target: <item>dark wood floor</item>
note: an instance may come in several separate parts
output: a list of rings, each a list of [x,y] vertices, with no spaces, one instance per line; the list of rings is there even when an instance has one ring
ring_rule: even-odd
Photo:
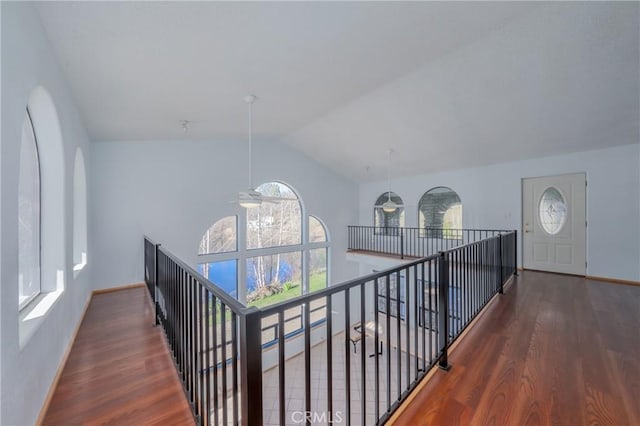
[[[449,372],[437,371],[399,418],[395,425],[640,425],[640,287],[587,280],[582,278],[525,271],[470,331],[450,357],[452,368]]]
[[[110,424],[133,425],[192,425],[193,421],[190,410],[165,343],[161,335],[161,329],[152,327],[153,313],[145,294],[146,288],[140,287],[93,296],[44,420],[44,425]]]

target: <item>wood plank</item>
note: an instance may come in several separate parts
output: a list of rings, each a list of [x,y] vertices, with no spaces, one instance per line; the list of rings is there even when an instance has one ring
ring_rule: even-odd
[[[42,424],[47,425],[92,424],[161,424],[190,425],[194,421],[160,328],[153,327],[153,312],[147,300],[146,289],[143,285],[116,291],[97,294],[93,296],[70,352],[68,359],[52,398]]]
[[[447,373],[439,371],[419,391],[394,424],[399,425],[486,424],[540,425],[587,424],[640,425],[640,405],[637,398],[640,390],[640,287],[598,282],[580,277],[524,271],[482,318],[449,359],[453,369]]]

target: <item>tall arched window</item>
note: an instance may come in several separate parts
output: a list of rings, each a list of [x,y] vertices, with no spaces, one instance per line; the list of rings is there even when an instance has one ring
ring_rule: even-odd
[[[18,187],[18,263],[19,309],[23,308],[41,292],[41,221],[40,206],[41,200],[40,183],[40,164],[36,137],[29,111],[27,110],[23,123],[21,140]]]
[[[323,288],[328,285],[328,261],[329,239],[324,224],[316,216],[306,216],[303,204],[295,191],[286,184],[278,182],[267,182],[255,188],[263,195],[288,199],[276,202],[263,202],[259,207],[247,209],[242,217],[231,216],[220,219],[211,226],[202,237],[198,252],[200,259],[198,270],[214,283],[245,304],[262,307],[285,300]],[[285,334],[296,332],[302,327],[302,312],[298,308],[285,313]],[[269,342],[277,337],[277,318],[263,320],[263,342]],[[326,318],[323,302],[311,306],[312,323]],[[238,235],[245,236],[244,240],[239,240]]]
[[[83,269],[87,262],[87,202],[86,175],[84,159],[82,152],[78,147],[76,153],[74,167],[74,171],[73,192],[74,196],[73,201],[73,265],[74,275]]]
[[[19,161],[18,190],[19,203],[17,223],[18,229],[18,243],[19,271],[18,282],[19,292],[18,301],[21,312],[18,331],[21,347],[27,342],[42,322],[45,315],[63,293],[67,275],[66,225],[65,202],[65,169],[64,147],[60,124],[54,101],[47,90],[40,85],[32,90],[27,103],[27,115],[24,120],[22,141]]]
[[[374,227],[383,229],[376,230],[377,233],[385,235],[397,235],[398,229],[405,226],[405,220],[404,207],[399,207],[390,213],[383,210],[383,204],[389,200],[389,199],[398,205],[404,205],[401,197],[394,192],[385,192],[378,197],[374,206]]]
[[[430,228],[424,233],[428,236],[432,236],[438,238],[458,238],[458,232],[454,231],[462,229],[462,205],[461,200],[457,193],[448,187],[435,187],[425,193],[421,198],[418,205],[419,221],[420,229]]]

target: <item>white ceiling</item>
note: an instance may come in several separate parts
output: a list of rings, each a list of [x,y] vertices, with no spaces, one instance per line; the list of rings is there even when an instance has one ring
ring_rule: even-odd
[[[188,138],[233,138],[245,144],[247,133],[245,94],[254,92],[261,99],[255,107],[256,138],[278,138],[348,177],[361,181],[383,178],[386,150],[391,146],[396,149],[394,175],[410,174],[638,142],[638,3],[571,3],[555,6],[542,3],[506,2],[492,3],[464,2],[402,3],[398,2],[228,3],[200,2],[41,2],[37,7],[93,140],[129,140],[184,138],[179,120],[193,120]]]

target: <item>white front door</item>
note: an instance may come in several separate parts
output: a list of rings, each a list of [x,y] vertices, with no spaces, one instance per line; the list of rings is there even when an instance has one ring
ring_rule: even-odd
[[[577,174],[523,179],[523,231],[523,268],[579,275],[586,275],[586,175],[581,173]]]

